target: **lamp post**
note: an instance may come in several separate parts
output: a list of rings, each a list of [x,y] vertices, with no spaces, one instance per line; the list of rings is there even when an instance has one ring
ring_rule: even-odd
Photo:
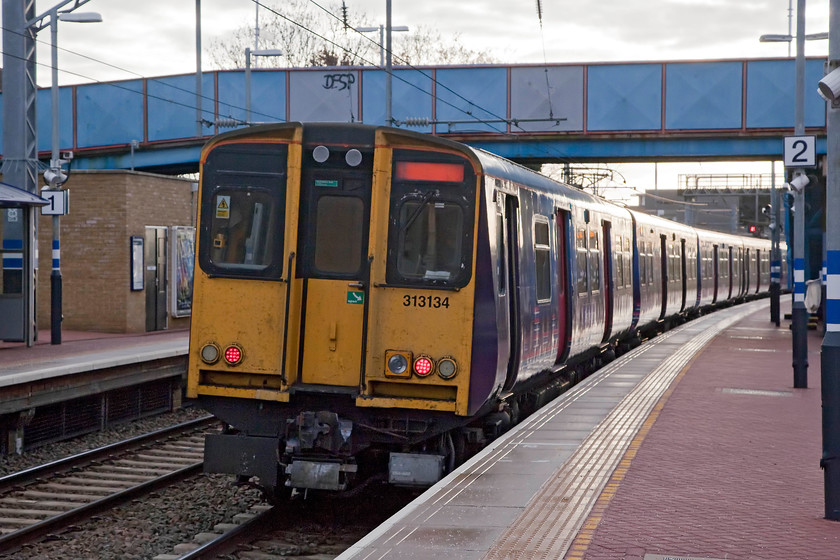
[[[805,224],[805,196],[802,188],[797,188],[794,200],[794,237],[793,258],[794,292],[792,310],[792,340],[794,388],[807,388],[807,330],[808,314],[805,304]],[[760,36],[761,42],[789,42],[796,39],[795,87],[794,136],[803,136],[805,131],[804,120],[805,70],[804,44],[806,40],[827,39],[828,33],[805,34],[805,0],[797,0],[797,23],[795,36],[769,34]],[[797,169],[792,180],[798,179],[807,184],[807,179],[802,171]],[[771,297],[778,293],[774,290]]]
[[[278,49],[253,50],[249,48],[245,48],[245,85],[246,107],[246,122],[250,124],[251,120],[251,57],[266,56],[282,56],[282,51]]]
[[[364,27],[355,27],[354,30],[362,33],[379,32],[380,58],[380,67],[385,67],[385,47],[384,43],[385,39],[385,27],[383,24],[378,26]],[[391,26],[391,32],[407,32],[410,30],[408,26]]]
[[[380,25],[380,46],[381,50],[380,63],[382,67],[382,50],[384,44],[385,58],[386,81],[385,85],[386,125],[391,126],[393,121],[392,114],[392,31],[409,31],[406,26],[393,27],[391,23],[391,0],[386,0],[386,22],[384,28],[385,40],[383,44],[382,29]],[[375,28],[359,28],[358,31],[365,29],[369,31],[375,30]]]
[[[45,179],[48,183],[47,189],[54,191],[60,190],[67,177],[62,171],[62,166],[65,161],[59,158],[60,141],[58,69],[58,56],[57,41],[58,21],[64,21],[80,23],[92,23],[101,22],[102,18],[100,14],[93,12],[78,13],[66,12],[58,13],[58,7],[53,7],[49,13],[49,25],[51,29],[51,111],[52,129],[50,169],[45,174]],[[61,344],[62,298],[62,279],[60,267],[60,215],[55,213],[52,217],[52,228],[53,232],[52,247],[51,296],[51,344]]]

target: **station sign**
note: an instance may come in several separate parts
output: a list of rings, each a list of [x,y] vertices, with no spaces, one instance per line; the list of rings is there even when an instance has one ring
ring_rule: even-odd
[[[42,190],[39,195],[50,203],[41,207],[41,215],[64,215],[68,214],[69,208],[69,190]]]
[[[791,167],[816,167],[816,136],[792,136],[784,138],[784,165],[786,168]]]

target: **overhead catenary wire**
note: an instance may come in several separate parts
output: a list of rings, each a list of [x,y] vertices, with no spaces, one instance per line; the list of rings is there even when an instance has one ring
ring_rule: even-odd
[[[553,111],[551,91],[549,80],[549,75],[546,50],[542,16],[542,11],[541,0],[536,0],[537,13],[539,22],[544,62],[544,71],[546,86],[546,91],[549,108],[549,116],[550,120],[553,120]]]
[[[512,121],[496,114],[490,110],[481,106],[445,85],[429,74],[413,65],[407,60],[386,49],[396,61],[419,73],[430,80],[435,86],[452,94],[470,105],[483,111],[492,117],[498,122],[512,123]],[[490,121],[479,117],[461,107],[437,97],[437,100],[471,117],[477,123],[486,124],[498,132],[503,134],[507,132],[494,127]],[[373,62],[322,36],[314,32],[317,36],[347,53],[355,56],[374,67],[382,69],[380,65]],[[432,94],[419,86],[392,73],[394,78],[432,97]],[[271,11],[280,17],[308,31],[307,28],[267,7],[258,0],[251,0],[257,4]],[[343,22],[343,20],[321,5],[315,0],[308,1],[333,18]],[[350,27],[351,30],[382,49],[386,48],[372,38]]]
[[[396,56],[397,61],[428,78],[438,90],[444,90],[473,107],[498,118],[495,122],[505,122],[519,127],[519,120],[500,117],[478,103],[455,91],[439,81],[430,73],[413,65],[402,57]],[[127,69],[69,49],[58,47],[62,51],[165,87],[194,96],[195,92],[160,79],[146,77]],[[335,42],[287,17],[257,0],[252,0],[258,7],[262,7],[274,14],[331,44],[345,52],[358,56],[360,60],[376,69],[379,65],[356,54]],[[65,74],[75,76],[99,85],[104,85],[142,95],[142,92],[117,82],[102,81],[75,71],[59,70]],[[470,110],[436,97],[437,101],[467,115],[477,123],[483,123],[503,135],[507,132],[492,125],[492,120],[483,119]],[[183,102],[161,95],[146,93],[146,97],[190,109],[196,109],[195,103]],[[215,122],[204,121],[205,124],[221,126],[219,120],[229,121],[228,125],[249,124],[231,117],[226,119],[221,117]],[[433,95],[431,92],[397,75],[397,79],[427,95]],[[554,160],[570,161],[567,157],[552,150],[543,152]],[[339,18],[314,0],[309,1],[330,16],[343,22],[343,17]],[[286,118],[259,112],[254,112],[259,116],[282,122]],[[380,46],[378,42],[367,35],[356,32],[375,45]],[[201,95],[201,101],[214,102],[215,98]],[[538,15],[541,25],[542,7],[538,1]],[[224,103],[231,108],[242,110],[243,108],[230,103]],[[553,119],[553,109],[550,104],[550,112]],[[50,67],[49,65],[39,63],[39,66]],[[4,31],[15,32],[4,28]],[[548,87],[548,74],[546,79]]]
[[[195,97],[196,92],[167,82],[162,79],[151,77],[146,77],[127,69],[93,57],[68,49],[58,46],[58,50],[125,73],[136,77]],[[93,84],[107,86],[126,91],[139,95],[144,95],[144,91],[138,91],[121,84],[117,81],[102,81],[75,71],[58,68],[59,72],[86,80]],[[145,92],[146,98],[167,102],[179,106],[191,109],[197,109],[196,105]],[[282,122],[286,118],[255,111],[251,111],[257,115]],[[216,98],[202,95],[200,100],[215,103]],[[3,27],[1,31],[23,36],[19,32]],[[36,62],[36,66],[52,69],[51,64]],[[230,103],[224,103],[232,108],[245,111],[245,107],[240,107]],[[9,55],[0,50],[0,55],[11,56],[19,61],[24,59],[15,55]],[[43,41],[36,38],[36,43],[48,44]]]

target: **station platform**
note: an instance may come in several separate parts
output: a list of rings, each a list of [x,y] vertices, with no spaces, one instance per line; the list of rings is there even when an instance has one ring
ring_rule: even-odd
[[[808,331],[808,389],[793,389],[792,338],[788,320],[777,327],[770,322],[768,298],[715,312],[665,333],[609,364],[511,430],[337,558],[347,560],[445,558],[449,560],[488,559],[655,560],[840,559],[840,522],[825,520],[823,474],[819,467],[821,453],[820,333]],[[782,298],[782,310],[790,309],[790,295]]]
[[[0,386],[6,380],[29,381],[99,369],[103,369],[183,355],[188,354],[189,330],[179,329],[141,333],[119,334],[75,331],[63,331],[61,344],[51,345],[50,330],[40,331],[36,343],[29,347],[21,343],[0,342]]]

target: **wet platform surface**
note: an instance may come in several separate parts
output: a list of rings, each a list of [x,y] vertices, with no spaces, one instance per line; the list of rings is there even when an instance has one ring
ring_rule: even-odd
[[[446,559],[555,558],[604,560],[840,558],[840,523],[825,520],[821,469],[821,399],[819,383],[819,333],[809,332],[809,389],[792,389],[791,335],[786,321],[777,329],[769,320],[769,299],[718,311],[673,330],[615,361],[520,424],[339,557],[360,559],[441,557]],[[783,299],[783,309],[789,309],[789,297]]]

